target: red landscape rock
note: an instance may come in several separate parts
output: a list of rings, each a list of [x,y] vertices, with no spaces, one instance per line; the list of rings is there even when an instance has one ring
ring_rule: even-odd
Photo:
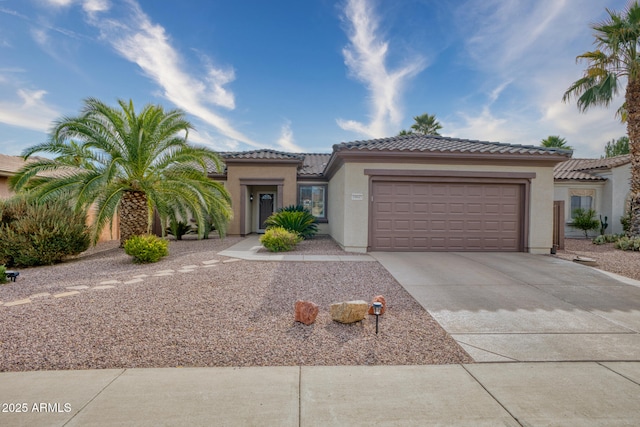
[[[380,315],[384,314],[386,309],[386,301],[384,297],[385,296],[380,295],[373,297],[372,303],[374,302],[378,302],[382,303],[382,307],[381,310]],[[374,311],[373,306],[372,304],[369,308],[368,313],[370,315],[374,315]]]
[[[298,300],[295,304],[295,321],[300,322],[306,325],[310,325],[314,323],[319,311],[318,305],[310,301],[304,301]]]

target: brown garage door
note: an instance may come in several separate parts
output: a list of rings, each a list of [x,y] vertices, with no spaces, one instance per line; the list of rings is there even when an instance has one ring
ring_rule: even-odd
[[[371,250],[400,251],[522,251],[522,215],[523,211],[522,186],[518,184],[476,183],[391,182],[373,181],[371,244]]]

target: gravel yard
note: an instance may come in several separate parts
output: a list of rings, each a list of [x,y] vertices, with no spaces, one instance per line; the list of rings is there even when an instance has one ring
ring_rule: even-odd
[[[76,259],[54,266],[21,269],[18,281],[0,287],[0,363],[0,371],[69,369],[198,366],[361,365],[387,365],[468,363],[473,361],[420,305],[376,262],[232,262],[216,253],[237,242],[239,238],[228,238],[223,241],[218,239],[171,241],[169,256],[155,264],[137,265],[114,243],[101,244]],[[370,316],[362,322],[346,325],[333,322],[329,315],[329,304],[343,300],[362,299],[369,301],[377,294],[384,294],[388,301],[387,313],[380,318],[380,334],[375,336],[375,316]],[[321,309],[315,324],[308,326],[293,321],[293,305],[298,298],[315,301]],[[309,254],[344,254],[331,239],[319,238],[300,245],[299,250]],[[11,302],[27,298],[31,303],[7,306]],[[60,293],[76,293],[56,298]]]
[[[598,245],[593,244],[591,240],[583,239],[565,239],[565,249],[557,252],[557,256],[564,259],[572,260],[577,256],[588,257],[596,260],[597,264],[596,268],[628,277],[633,279],[640,280],[640,252],[626,251],[615,249],[613,243]]]

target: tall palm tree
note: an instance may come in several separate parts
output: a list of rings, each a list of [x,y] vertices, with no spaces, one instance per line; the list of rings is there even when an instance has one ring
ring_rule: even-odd
[[[232,214],[230,197],[223,185],[206,177],[208,161],[222,171],[221,161],[215,152],[187,144],[188,131],[193,128],[180,110],[166,111],[159,105],[147,105],[137,115],[132,101],[118,100],[119,108],[113,108],[96,99],[88,98],[78,117],[65,117],[56,122],[47,142],[26,149],[23,153],[25,160],[38,152],[55,155],[53,159],[38,157],[27,163],[9,182],[15,191],[28,191],[39,200],[64,199],[72,201],[77,211],[86,211],[91,205],[97,213],[91,236],[95,244],[104,226],[111,222],[117,212],[120,217],[120,246],[132,236],[149,232],[154,212],[158,212],[162,220],[195,217],[199,231],[205,230],[206,222],[212,219],[219,233],[223,233]]]
[[[541,146],[551,148],[557,148],[570,150],[574,149],[566,144],[566,139],[559,136],[554,136],[552,135],[542,140],[541,141]]]
[[[435,115],[430,115],[427,113],[422,114],[422,115],[414,117],[415,123],[411,127],[415,132],[420,134],[427,135],[439,135],[438,130],[442,129],[441,125],[436,119]]]
[[[623,12],[606,9],[608,16],[604,21],[591,25],[594,32],[596,50],[584,53],[577,57],[577,61],[586,61],[587,65],[583,77],[573,83],[562,97],[565,102],[573,97],[577,98],[577,107],[583,112],[595,105],[608,106],[617,94],[620,87],[626,83],[624,104],[618,109],[618,114],[622,119],[626,119],[629,142],[629,151],[631,158],[631,217],[629,235],[640,238],[640,55],[638,51],[640,39],[640,6],[637,1],[632,1]]]

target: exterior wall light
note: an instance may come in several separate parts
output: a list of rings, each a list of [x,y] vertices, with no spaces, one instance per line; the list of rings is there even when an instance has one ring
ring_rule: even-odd
[[[254,198],[253,193],[251,193],[250,196],[249,200],[251,201],[249,202],[253,202]]]

